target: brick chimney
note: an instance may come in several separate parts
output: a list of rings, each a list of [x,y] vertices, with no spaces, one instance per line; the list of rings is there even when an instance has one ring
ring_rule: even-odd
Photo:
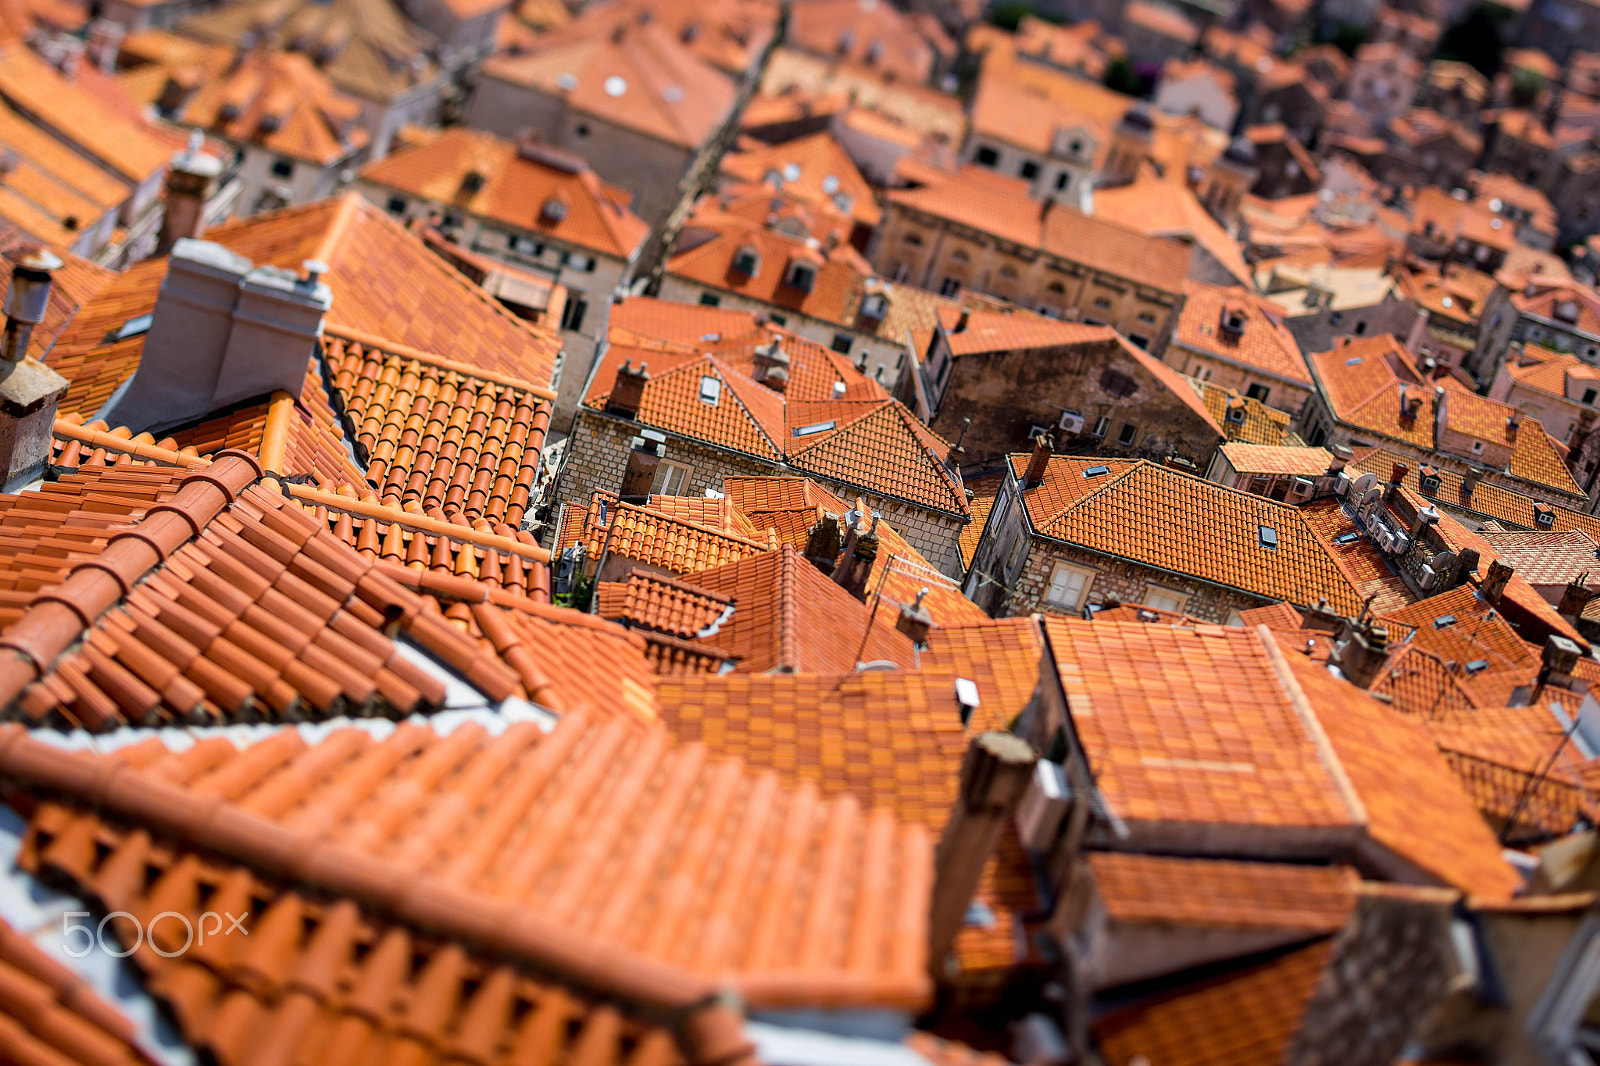
[[[929,965],[936,979],[942,978],[946,959],[962,926],[982,873],[999,837],[1030,785],[1037,757],[1031,746],[1022,738],[1010,733],[984,732],[969,745],[961,768],[959,794],[937,850],[935,876],[929,927]]]
[[[1579,575],[1577,579],[1567,584],[1557,609],[1561,615],[1574,623],[1582,615],[1588,604],[1596,595],[1600,595],[1600,588],[1592,589],[1587,586],[1587,572]]]
[[[53,424],[59,401],[69,387],[68,380],[25,353],[33,327],[42,321],[49,297],[53,272],[62,261],[48,251],[35,246],[26,248],[13,264],[12,278],[3,303],[7,319],[0,347],[0,459],[4,472],[3,492],[16,492],[43,474],[50,456]]]
[[[839,563],[839,558],[843,548],[843,544],[838,521],[832,517],[823,515],[809,533],[804,551],[804,558],[824,574],[832,576]]]
[[[1490,563],[1487,573],[1480,583],[1479,590],[1487,602],[1499,606],[1506,586],[1515,569],[1505,564],[1497,559]]]
[[[191,133],[187,148],[174,157],[166,176],[164,213],[157,248],[157,254],[168,252],[178,240],[186,238],[197,239],[202,236],[205,228],[205,207],[214,191],[214,185],[223,168],[222,161],[202,151],[203,135],[197,130]]]
[[[1462,495],[1464,499],[1470,502],[1477,486],[1484,476],[1484,471],[1475,467],[1469,467],[1466,473],[1462,475]]]
[[[617,372],[613,386],[607,398],[604,408],[605,413],[618,415],[631,420],[636,418],[644,389],[650,378],[647,368],[648,364],[643,361],[637,369],[631,368],[630,361],[625,360]]]
[[[1040,434],[1033,439],[1033,450],[1023,480],[1023,490],[1025,491],[1036,487],[1042,483],[1053,451],[1053,440],[1049,434]]]
[[[619,494],[623,499],[641,499],[650,496],[658,467],[665,450],[665,437],[653,431],[646,431],[629,442],[631,446]]]
[[[298,396],[304,387],[308,364],[320,342],[323,318],[333,299],[322,279],[327,267],[308,260],[302,277],[272,266],[252,267],[250,261],[214,243],[184,239],[175,244],[156,304],[140,364],[133,377],[113,395],[97,415],[112,425],[125,425],[134,432],[157,431],[202,417],[220,408],[283,391]]]
[[[1402,462],[1396,462],[1392,463],[1391,473],[1389,481],[1390,485],[1397,487],[1402,485],[1406,477],[1409,473],[1409,466]]]

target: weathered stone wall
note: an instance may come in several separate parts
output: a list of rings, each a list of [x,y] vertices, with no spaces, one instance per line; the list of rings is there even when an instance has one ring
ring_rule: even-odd
[[[1126,560],[1112,559],[1036,538],[1012,593],[1001,613],[1012,616],[1044,611],[1062,613],[1064,609],[1048,604],[1046,600],[1052,570],[1058,561],[1095,571],[1095,576],[1085,593],[1083,605],[1104,603],[1113,594],[1126,604],[1145,604],[1152,585],[1190,596],[1183,608],[1185,613],[1208,622],[1227,624],[1233,612],[1272,604],[1272,599],[1224,589]]]

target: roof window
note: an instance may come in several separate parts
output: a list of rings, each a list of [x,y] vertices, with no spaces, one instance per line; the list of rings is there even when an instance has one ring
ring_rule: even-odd
[[[1362,356],[1354,356],[1345,361],[1345,366],[1355,366],[1360,364],[1364,361]]]
[[[119,329],[115,336],[114,340],[122,340],[148,332],[152,326],[153,314],[145,314],[127,320]]]
[[[1470,674],[1476,674],[1481,672],[1486,669],[1489,664],[1487,660],[1481,659],[1468,662],[1465,667],[1466,671]]]
[[[1260,545],[1265,549],[1274,550],[1278,547],[1278,534],[1275,528],[1261,524],[1258,528],[1258,537]]]
[[[722,383],[718,378],[711,375],[703,375],[700,382],[699,398],[702,402],[715,406],[719,400]]]
[[[829,421],[797,427],[792,431],[795,438],[804,437],[828,431],[836,428],[836,420]]]
[[[1082,476],[1085,478],[1091,478],[1101,476],[1109,473],[1109,467],[1104,465],[1097,465],[1084,469]]]
[[[1435,618],[1433,624],[1436,629],[1442,629],[1456,624],[1457,618],[1452,614],[1446,614]]]
[[[1352,531],[1334,538],[1334,543],[1338,545],[1349,545],[1358,542],[1363,538],[1359,531]]]

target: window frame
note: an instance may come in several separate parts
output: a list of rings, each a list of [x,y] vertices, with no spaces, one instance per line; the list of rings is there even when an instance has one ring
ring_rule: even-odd
[[[656,495],[681,497],[685,495],[684,489],[693,475],[693,466],[662,460],[657,467],[656,475],[652,480],[651,495]],[[671,487],[674,473],[678,475],[676,492]]]
[[[1092,568],[1057,559],[1052,565],[1043,590],[1042,598],[1047,605],[1065,611],[1081,610],[1086,601],[1099,572]],[[1071,574],[1083,579],[1075,602],[1070,604],[1059,601],[1053,598],[1058,573],[1063,572]]]
[[[1147,583],[1144,606],[1177,614],[1183,614],[1191,594],[1164,586]],[[1151,597],[1157,594],[1162,594],[1171,598],[1175,605],[1170,607],[1164,606],[1151,602]]]
[[[1138,438],[1138,427],[1133,423],[1124,422],[1117,439],[1118,445],[1124,447],[1131,447]]]

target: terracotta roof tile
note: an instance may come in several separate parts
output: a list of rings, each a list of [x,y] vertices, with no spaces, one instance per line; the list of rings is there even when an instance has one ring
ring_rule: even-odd
[[[624,259],[632,257],[646,238],[649,226],[630,211],[628,193],[600,181],[584,162],[538,143],[524,153],[516,143],[461,126],[429,133],[425,142],[406,146],[361,169],[362,181],[454,207],[518,230],[540,233],[565,244]],[[482,179],[475,191],[466,191],[466,178],[475,173]],[[558,219],[544,207],[554,200],[564,207]],[[558,166],[543,162],[543,158],[562,163]]]
[[[1380,614],[1401,608],[1414,602],[1415,598],[1399,575],[1365,533],[1346,513],[1337,497],[1311,501],[1300,508],[1300,513],[1316,538],[1333,557],[1354,585],[1362,603],[1373,597],[1371,609]],[[1342,543],[1338,540],[1353,533],[1362,533],[1362,537]]]
[[[1212,383],[1190,378],[1191,387],[1196,389],[1210,417],[1223,427],[1223,431],[1229,440],[1259,445],[1276,446],[1300,446],[1303,442],[1290,429],[1292,418],[1290,414],[1271,407],[1252,397],[1240,396],[1235,389],[1224,389]],[[1228,415],[1243,410],[1243,421],[1228,421]]]
[[[1159,1066],[1269,1066],[1284,1060],[1301,1025],[1302,1017],[1331,957],[1331,942],[1325,939],[1190,987],[1180,989],[1113,1013],[1093,1025],[1101,1056],[1108,1066],[1134,1066],[1146,1062]]]
[[[371,141],[369,131],[356,125],[362,113],[361,101],[338,92],[306,56],[294,53],[251,50],[240,57],[238,63],[212,77],[202,77],[181,105],[165,116],[175,123],[199,127],[227,140],[257,145],[273,153],[330,168],[348,161]]]
[[[1281,315],[1268,315],[1267,308],[1277,309],[1242,289],[1230,289],[1189,281],[1186,287],[1186,300],[1179,317],[1174,343],[1217,356],[1310,387],[1312,382],[1299,346],[1280,322]],[[1221,328],[1225,312],[1243,315],[1243,331],[1237,333]]]
[[[624,582],[600,582],[596,587],[597,614],[633,628],[653,631],[688,640],[698,636],[711,637],[735,603],[731,597],[643,570],[634,570]]]
[[[60,1066],[142,1066],[151,1060],[138,1046],[135,1026],[85,984],[84,979],[34,944],[27,934],[0,920],[0,986],[6,990],[5,1006],[0,1007],[0,1041],[7,1049],[7,1056],[20,1063]]]
[[[1303,607],[1324,598],[1351,617],[1360,609],[1352,579],[1341,569],[1295,507],[1140,461],[1123,465],[1065,457],[1052,457],[1045,484],[1022,494],[1029,518],[1037,534]],[[1026,466],[1027,456],[1011,456],[1013,471],[1020,480]],[[1276,547],[1264,546],[1262,527],[1274,530]],[[1090,479],[1086,472],[1101,465],[1109,471]]]
[[[889,661],[910,669],[916,661],[910,640],[892,628],[892,617],[876,625],[870,609],[800,556],[788,543],[778,549],[693,573],[690,579],[697,587],[728,597],[736,604],[733,614],[719,629],[713,641],[740,659],[738,670],[756,673],[837,673],[856,669],[858,662]]]
[[[1358,878],[1348,867],[1280,864],[1181,858],[1093,851],[1085,857],[1098,895],[1110,919],[1117,922],[1244,929],[1258,928],[1302,931],[1307,934],[1330,934],[1342,928],[1353,906]]]
[[[586,509],[581,502],[566,503],[559,548],[581,544],[590,559],[598,560],[605,551],[619,559],[628,559],[679,574],[691,574],[770,550],[771,544],[730,534],[629,503],[618,502],[614,496],[597,492]]]
[[[401,507],[417,502],[424,508],[518,527],[531,502],[551,406],[533,385],[429,356],[401,355],[331,334],[322,345],[328,372],[361,455],[367,459],[366,475],[383,501]]]
[[[756,142],[742,144],[723,156],[719,164],[722,172],[742,182],[762,182],[772,171],[781,174],[783,195],[835,211],[841,206],[839,197],[849,197],[849,209],[844,212],[860,225],[875,227],[882,219],[873,190],[844,148],[831,132],[823,131],[773,145]]]
[[[1325,474],[1333,457],[1325,448],[1296,446],[1254,444],[1242,441],[1231,441],[1221,446],[1221,450],[1235,471],[1242,473],[1258,473],[1320,477]]]
[[[1515,567],[1518,574],[1533,585],[1562,585],[1600,569],[1600,546],[1585,533],[1577,530],[1556,532],[1482,532],[1482,536],[1492,545],[1501,559]]]
[[[325,1052],[307,1061],[350,1062],[343,1039],[377,1037],[391,1051],[444,1029],[458,1004],[476,1000],[464,980],[487,996],[470,1031],[495,1047],[515,1033],[505,980],[468,964],[481,950],[521,974],[534,971],[583,987],[624,1009],[681,1011],[726,982],[753,1006],[918,1008],[927,1001],[925,912],[932,885],[932,843],[926,827],[863,811],[853,797],[821,797],[814,786],[782,787],[773,774],[747,775],[736,760],[710,758],[702,745],[673,746],[662,731],[613,722],[598,727],[571,713],[548,735],[531,722],[513,725],[496,737],[467,722],[445,737],[424,725],[404,724],[380,741],[359,729],[338,730],[313,745],[287,730],[241,752],[220,738],[181,754],[147,744],[132,762],[59,751],[11,729],[0,742],[0,765],[8,776],[65,803],[41,813],[27,847],[36,864],[107,904],[136,913],[199,904],[202,883],[215,887],[210,902],[252,912],[243,936],[182,957],[182,979],[157,985],[192,1042],[221,1049],[279,1040],[286,1057]],[[317,989],[347,970],[357,962],[350,991],[357,1015],[337,1011],[317,1026],[319,997],[295,994],[309,980]],[[228,996],[205,974],[228,962],[250,967],[265,1002]],[[86,809],[94,784],[117,767],[116,797]],[[567,1026],[522,1031],[532,1050],[547,1051]],[[287,1000],[309,1024],[287,1024],[265,1005]],[[442,952],[414,967],[412,943],[445,945]],[[123,878],[115,871],[150,858],[151,877]],[[414,999],[392,995],[410,973],[420,984]],[[158,962],[147,945],[135,960],[143,968]],[[823,906],[828,899],[853,899],[853,906]]]

